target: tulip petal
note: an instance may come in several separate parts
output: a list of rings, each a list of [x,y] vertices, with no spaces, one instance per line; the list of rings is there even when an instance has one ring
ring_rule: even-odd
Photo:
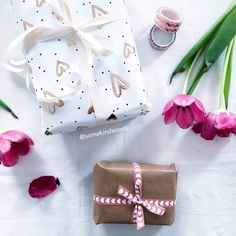
[[[235,135],[236,135],[236,126],[235,128],[230,131]]]
[[[26,140],[28,141],[28,145],[34,145],[34,143],[31,137],[30,137],[26,134],[20,131],[16,130],[10,130],[8,131],[7,131],[1,134],[1,137],[15,143],[20,143],[25,141]]]
[[[30,147],[28,141],[25,139],[23,142],[19,143],[12,143],[12,147],[13,151],[14,152],[18,155],[24,156],[29,153]]]
[[[225,129],[221,130],[217,130],[217,135],[220,137],[229,137],[231,132],[231,130],[229,129]]]
[[[216,116],[217,115],[213,113],[209,113],[204,122],[203,123],[201,133],[201,135],[204,139],[209,140],[213,140],[215,137],[217,133],[217,130],[214,125]]]
[[[181,94],[176,96],[175,96],[173,100],[173,101],[177,106],[184,107],[190,106],[191,104],[195,102],[195,98],[194,97],[190,95]]]
[[[205,110],[203,106],[200,101],[196,99],[196,101],[195,102],[191,104],[190,109],[191,107],[191,111],[195,121],[197,122],[201,122],[204,121],[205,117]]]
[[[163,112],[164,118],[164,120],[165,124],[169,124],[175,121],[177,112],[177,106],[175,104],[174,105],[172,101],[171,101],[167,103],[165,107]]]
[[[185,129],[190,128],[188,127],[192,126],[193,122],[194,121],[191,113],[189,109],[190,108],[184,108],[186,109],[182,108],[181,110],[181,107],[178,111],[176,119],[176,121],[180,128]]]
[[[202,123],[198,123],[194,124],[193,128],[191,129],[196,133],[201,133],[203,123],[201,122]]]
[[[18,155],[15,154],[12,150],[12,144],[11,142],[0,137],[0,160],[1,164],[2,164],[7,167],[11,167],[17,164],[18,160]]]
[[[42,176],[32,181],[29,186],[29,191],[28,189],[29,195],[33,198],[37,198],[39,199],[47,196],[56,190],[60,184],[59,179],[53,176]]]
[[[229,129],[233,129],[235,126],[235,118],[233,114],[228,112],[220,112],[217,116],[215,120],[215,125],[216,129],[220,130]]]

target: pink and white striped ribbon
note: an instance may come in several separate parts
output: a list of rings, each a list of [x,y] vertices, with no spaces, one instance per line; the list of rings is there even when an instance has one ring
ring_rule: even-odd
[[[136,163],[132,163],[134,171],[134,184],[135,193],[131,193],[128,189],[120,185],[118,189],[118,194],[122,197],[107,197],[94,195],[94,202],[99,205],[118,206],[133,206],[134,204],[134,209],[132,215],[132,223],[137,223],[137,231],[145,226],[144,211],[143,207],[154,214],[161,216],[165,213],[167,207],[168,208],[175,207],[176,201],[174,200],[149,199],[142,198],[142,174],[141,170],[140,165]]]

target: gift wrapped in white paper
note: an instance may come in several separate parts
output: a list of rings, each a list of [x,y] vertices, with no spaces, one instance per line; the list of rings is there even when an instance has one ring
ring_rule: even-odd
[[[42,123],[43,131],[47,134],[52,134],[75,131],[83,127],[94,127],[99,125],[118,121],[146,114],[151,108],[146,92],[137,51],[127,16],[126,6],[122,0],[85,0],[81,1],[73,0],[69,1],[57,0],[11,0],[17,16],[17,23],[21,31],[29,36],[19,40],[23,41],[23,46],[28,45],[25,49],[25,55],[29,70],[29,78],[32,82],[42,115]]]

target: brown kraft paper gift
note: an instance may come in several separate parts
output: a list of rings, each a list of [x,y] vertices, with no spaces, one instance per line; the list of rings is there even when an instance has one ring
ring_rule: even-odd
[[[119,184],[128,189],[132,193],[134,193],[134,171],[132,163],[124,162],[102,161],[94,165],[94,196],[115,197],[121,197],[118,193]],[[142,198],[151,199],[174,200],[176,199],[177,178],[177,173],[174,163],[169,166],[152,164],[140,164],[142,175]],[[132,214],[134,209],[134,205],[128,206],[117,206],[101,205],[96,203],[94,198],[94,220],[96,224],[105,223],[114,223],[131,224],[132,220]],[[163,216],[156,215],[150,212],[143,206],[145,224],[170,225],[174,222],[175,208],[174,206],[172,207],[167,207]]]

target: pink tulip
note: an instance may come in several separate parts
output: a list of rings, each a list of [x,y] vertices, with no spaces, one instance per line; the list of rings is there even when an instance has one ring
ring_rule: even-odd
[[[167,103],[162,114],[164,116],[164,120],[165,124],[169,124],[175,121],[179,126],[180,128],[185,129],[186,129],[192,126],[194,122],[201,122],[204,120],[205,116],[205,109],[202,103],[197,99],[190,95],[186,95],[182,94],[176,96],[171,100]]]
[[[30,146],[34,145],[33,141],[29,136],[22,132],[14,130],[10,130],[10,131],[5,132],[0,135],[0,164],[2,164],[7,167],[11,167],[17,164],[19,157],[20,156],[24,156],[29,153],[30,147]]]
[[[208,113],[204,121],[196,124],[194,125],[193,130],[196,133],[200,133],[203,138],[207,140],[213,140],[216,136],[225,137],[229,137],[230,133],[232,133],[236,134],[236,117],[233,113],[225,111],[215,111],[217,112],[212,112]]]
[[[39,199],[47,196],[56,190],[60,184],[59,179],[53,176],[42,176],[32,181],[29,186],[29,191],[28,189],[29,195],[33,198],[37,198]]]

